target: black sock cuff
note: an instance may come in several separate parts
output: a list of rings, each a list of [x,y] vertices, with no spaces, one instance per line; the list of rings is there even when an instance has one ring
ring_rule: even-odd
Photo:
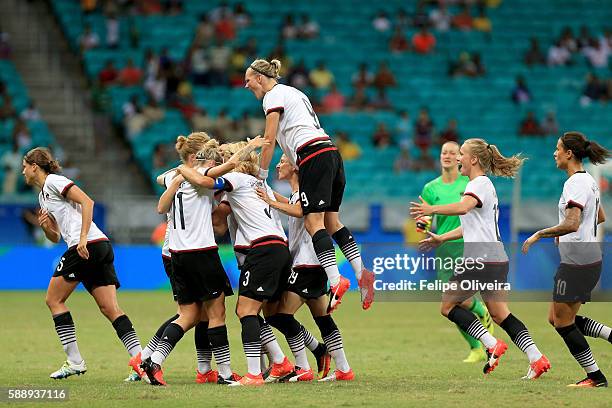
[[[157,330],[155,335],[160,339],[165,329],[170,323],[179,318],[179,314],[176,314],[170,318],[163,323]]]
[[[209,322],[207,321],[201,321],[197,323],[195,329],[199,331],[200,330],[204,330],[204,331],[208,330]]]
[[[456,315],[459,311],[459,309],[463,309],[460,306],[456,305],[450,310],[450,311],[447,316],[447,318],[451,321],[456,322]]]
[[[319,229],[314,235],[313,233],[312,239],[313,245],[314,245],[320,242],[319,241],[328,239],[331,243],[331,239],[326,229]]]
[[[582,316],[578,315],[576,315],[575,318],[575,324],[579,330],[583,333],[585,332],[586,320],[586,318]]]
[[[176,341],[180,340],[183,336],[185,332],[181,326],[175,323],[170,323],[165,330],[164,333],[173,335],[176,339]]]
[[[258,319],[256,315],[246,315],[248,316],[243,316],[243,317],[239,319],[242,325],[247,324],[255,322],[259,325],[259,323]]]
[[[511,313],[500,323],[500,327],[509,334],[511,333],[518,334],[522,330],[526,329],[525,325],[517,318]]]
[[[352,239],[352,237],[350,232],[344,225],[342,228],[337,231],[333,234],[332,233],[332,238],[337,242],[339,246],[343,246],[347,243],[349,243]]]
[[[338,329],[333,319],[330,315],[315,317],[314,319],[321,333],[322,337],[326,337]]]
[[[572,324],[564,327],[560,327],[556,328],[556,331],[563,337],[565,336],[577,328],[576,324]]]
[[[119,337],[121,337],[126,333],[134,330],[133,326],[130,320],[127,315],[122,315],[115,319],[112,323],[112,324],[116,331]]]
[[[267,322],[262,316],[258,314],[257,316],[260,326],[262,326],[266,324]]]
[[[278,314],[274,314],[276,315],[268,316],[267,316],[264,324],[266,323],[272,327],[278,329],[276,330],[281,330],[280,328],[282,324],[279,318],[278,319]],[[260,321],[260,325],[262,325],[261,323]]]
[[[70,311],[69,311],[53,316],[54,325],[57,326],[70,325],[74,325],[74,324]]]
[[[209,336],[220,335],[227,335],[227,326],[225,325],[221,325],[223,326],[220,326],[212,328],[208,328],[208,334]]]

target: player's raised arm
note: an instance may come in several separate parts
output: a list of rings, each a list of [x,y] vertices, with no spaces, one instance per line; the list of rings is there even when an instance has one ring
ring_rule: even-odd
[[[157,210],[159,214],[163,214],[167,213],[170,209],[175,195],[181,184],[186,179],[180,174],[173,178],[171,183],[161,196],[158,203]]]
[[[432,215],[434,214],[456,216],[454,215],[465,215],[479,204],[479,200],[473,196],[466,194],[460,202],[442,205],[431,205],[424,201],[420,195],[419,198],[421,203],[411,202],[410,213],[414,218],[417,218],[424,215]]]

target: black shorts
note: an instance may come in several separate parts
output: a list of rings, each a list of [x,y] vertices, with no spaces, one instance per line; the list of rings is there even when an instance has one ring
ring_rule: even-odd
[[[501,263],[482,263],[478,265],[471,265],[456,269],[449,281],[457,284],[457,290],[445,291],[443,297],[445,301],[463,302],[477,293],[480,292],[484,300],[505,301],[508,287],[507,285],[507,277],[509,270],[509,262]]]
[[[288,249],[286,245],[278,244],[267,244],[251,248],[246,257],[240,274],[239,285],[239,295],[244,296],[262,302],[265,300],[272,302],[280,299],[280,296],[285,289],[287,280],[291,270],[291,257]]]
[[[217,298],[223,293],[227,296],[234,295],[229,280],[220,260],[217,248],[190,252],[177,252],[171,254],[172,272],[174,280],[174,292],[176,295],[176,299],[179,304],[187,304],[206,301]]]
[[[319,298],[327,293],[327,276],[324,269],[320,266],[297,266],[293,268],[291,275],[288,278],[286,290],[294,293],[307,300]]]
[[[298,152],[300,200],[303,214],[325,212],[338,212],[341,205],[346,182],[342,159],[336,147],[329,142],[303,148]]]
[[[589,265],[572,265],[561,263],[558,268],[554,278],[553,297],[553,301],[561,303],[588,302],[591,300],[591,293],[600,279],[602,267],[602,262]]]
[[[171,257],[166,256],[162,255],[162,259],[164,268],[164,270],[169,280],[171,287],[174,301],[177,301],[177,299],[174,280],[172,269],[172,264]]]
[[[105,240],[86,244],[89,255],[89,259],[82,259],[77,252],[76,246],[70,248],[63,254],[57,266],[53,275],[54,277],[63,276],[66,281],[80,281],[90,294],[94,288],[101,286],[114,285],[119,288],[120,284],[115,271],[114,264],[114,254],[112,246],[109,241]]]

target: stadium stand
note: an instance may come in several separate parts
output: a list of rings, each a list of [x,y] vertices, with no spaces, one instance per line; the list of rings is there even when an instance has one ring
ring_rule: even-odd
[[[569,23],[575,33],[585,24],[598,39],[612,20],[612,9],[594,0],[521,0],[507,1],[487,11],[492,31],[431,31],[437,37],[434,51],[425,55],[412,52],[391,53],[388,46],[393,30],[379,32],[372,27],[372,20],[379,10],[385,11],[392,21],[400,8],[414,9],[415,1],[362,2],[357,8],[353,0],[329,1],[319,0],[298,4],[275,0],[263,2],[245,2],[251,24],[237,30],[235,37],[226,43],[232,48],[256,39],[258,56],[267,56],[277,48],[280,28],[287,14],[307,15],[320,26],[320,35],[314,39],[286,38],[282,46],[295,67],[302,59],[308,69],[313,69],[321,59],[332,72],[338,89],[347,97],[353,93],[351,79],[360,64],[366,62],[372,70],[382,61],[387,62],[397,81],[397,86],[386,90],[394,110],[357,111],[347,110],[318,116],[329,135],[344,131],[363,149],[360,158],[345,163],[349,179],[347,197],[366,201],[403,200],[417,195],[425,182],[436,175],[433,171],[411,171],[395,174],[392,166],[400,151],[396,145],[381,150],[371,146],[370,137],[379,123],[385,123],[389,129],[396,129],[400,110],[407,110],[414,119],[421,107],[427,107],[438,132],[451,119],[456,119],[461,137],[485,137],[506,152],[522,152],[530,158],[523,170],[522,193],[527,198],[557,195],[563,178],[563,173],[553,171],[551,156],[556,135],[537,137],[518,137],[519,124],[530,110],[542,119],[551,111],[556,113],[560,131],[575,129],[602,140],[611,137],[612,115],[610,104],[594,103],[582,107],[579,102],[586,74],[593,72],[604,78],[610,77],[609,68],[592,68],[583,56],[576,54],[569,66],[525,65],[523,59],[531,38],[536,37],[545,53]],[[101,10],[85,15],[77,2],[70,0],[52,0],[54,10],[75,52],[79,52],[79,38],[88,23],[98,35],[102,46],[84,51],[82,56],[85,70],[93,83],[108,59],[119,69],[130,59],[146,71],[145,53],[149,48],[157,55],[167,48],[169,57],[181,64],[187,58],[201,15],[211,12],[218,5],[197,0],[184,0],[181,8],[170,15],[156,14],[120,15],[120,40],[117,48],[110,49],[103,46],[106,37],[105,18]],[[166,106],[164,118],[129,138],[135,156],[144,170],[153,177],[161,169],[154,169],[151,158],[158,143],[170,144],[178,134],[190,132],[191,124],[177,108]],[[193,86],[193,102],[213,117],[226,108],[230,117],[236,120],[246,110],[257,116],[263,116],[258,101],[240,86]],[[448,64],[465,51],[479,54],[487,73],[476,77],[448,76]],[[138,95],[143,103],[146,93],[143,86],[126,87],[111,84],[112,112],[115,123],[122,124],[124,105],[132,95]],[[514,103],[511,94],[517,76],[525,77],[533,99],[525,103]],[[499,180],[496,184],[501,201],[509,201],[512,193],[512,181]],[[320,91],[306,87],[305,92],[316,101],[322,96]],[[409,40],[418,29],[411,25],[403,30]],[[429,153],[435,158],[438,147],[434,142]],[[411,146],[411,156],[419,157],[418,148]],[[367,89],[368,96],[375,96],[375,89]],[[452,6],[449,11],[455,15],[459,9]],[[474,5],[472,15],[478,15]]]

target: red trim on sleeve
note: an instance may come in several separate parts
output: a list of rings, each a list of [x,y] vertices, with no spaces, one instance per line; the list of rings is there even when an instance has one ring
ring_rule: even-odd
[[[75,185],[73,182],[72,182],[65,186],[61,193],[61,194],[65,198],[68,191],[71,187]]]
[[[574,208],[574,207],[578,208],[582,211],[584,210],[584,206],[577,202],[572,200],[569,200],[566,206],[566,210],[568,208]]]
[[[470,192],[464,192],[464,196],[467,195],[472,197],[476,199],[478,203],[477,203],[476,207],[479,208],[483,207],[482,206],[482,202],[479,197],[475,194]]]
[[[279,112],[281,115],[284,111],[284,107],[280,106],[272,108],[271,108],[266,111],[266,115],[267,115],[273,112]]]

